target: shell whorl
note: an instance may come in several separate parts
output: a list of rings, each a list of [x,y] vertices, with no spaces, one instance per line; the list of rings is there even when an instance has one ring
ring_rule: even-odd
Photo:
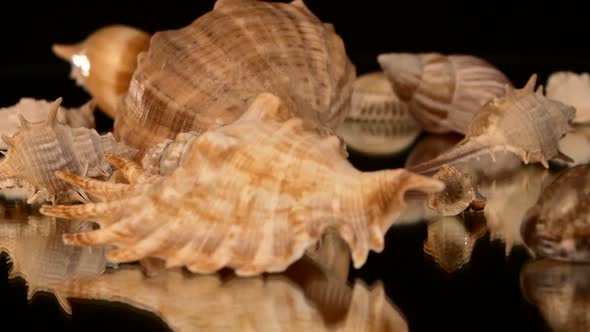
[[[435,133],[444,133],[452,131],[465,134],[473,117],[479,110],[484,103],[491,99],[502,95],[505,84],[510,84],[509,80],[503,73],[481,58],[470,55],[444,55],[437,53],[386,53],[378,56],[378,61],[386,74],[399,98],[409,104],[411,112],[425,130]]]
[[[288,105],[288,109],[310,123],[335,130],[348,111],[355,69],[347,56],[342,39],[308,10],[299,5],[258,1],[224,1],[216,4],[215,9],[200,17],[184,28],[159,32],[152,37],[149,50],[139,56],[137,69],[132,78],[128,92],[121,105],[115,123],[114,136],[122,142],[139,149],[138,158],[142,158],[147,150],[166,139],[173,139],[178,133],[193,131],[202,132],[235,121],[259,93],[268,92],[277,95]]]
[[[45,206],[40,210],[44,214],[66,218],[90,218],[102,225],[99,231],[69,235],[66,239],[70,244],[89,245],[112,243],[119,247],[108,256],[114,262],[133,261],[151,256],[166,260],[166,267],[187,266],[192,272],[209,273],[225,267],[234,268],[239,275],[251,275],[266,272],[279,272],[298,259],[328,231],[335,231],[350,246],[353,265],[358,268],[366,261],[369,250],[380,252],[384,246],[384,234],[399,215],[405,204],[404,193],[410,189],[428,193],[442,190],[445,185],[434,179],[416,175],[401,169],[362,173],[354,168],[342,153],[342,143],[338,137],[313,129],[300,118],[294,117],[278,97],[264,92],[256,98],[247,111],[232,124],[207,131],[193,140],[188,153],[169,176],[153,176],[147,185],[139,183],[123,200],[108,197],[107,192],[117,193],[128,189],[73,177],[67,181],[93,194],[93,188],[107,198],[106,202],[73,206]],[[111,158],[128,171],[140,172],[141,168],[131,162]],[[116,234],[130,234],[122,239]]]
[[[90,94],[93,96],[101,110],[113,118],[116,116],[116,108],[121,98],[127,91],[131,77],[137,66],[137,55],[148,48],[150,37],[148,33],[137,28],[123,25],[111,25],[96,30],[81,42],[72,45],[60,44],[53,44],[52,49],[56,56],[71,63],[71,77]]]
[[[46,121],[38,122],[30,122],[21,116],[21,126],[13,136],[1,136],[9,148],[4,159],[0,163],[0,176],[4,178],[14,178],[26,181],[42,194],[41,198],[53,201],[67,201],[72,199],[69,185],[56,177],[54,172],[58,170],[93,177],[101,177],[109,175],[111,171],[111,167],[103,158],[104,151],[114,150],[132,157],[136,150],[124,147],[113,140],[112,135],[100,136],[95,130],[81,127],[77,128],[72,128],[59,123],[57,119],[57,112],[62,99],[58,98],[52,105]],[[30,199],[35,200],[36,196]]]

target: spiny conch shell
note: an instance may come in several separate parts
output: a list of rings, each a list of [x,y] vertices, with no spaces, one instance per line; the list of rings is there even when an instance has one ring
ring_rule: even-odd
[[[539,311],[552,330],[556,332],[585,332],[590,330],[590,277],[590,265],[584,264],[570,264],[549,260],[535,260],[528,262],[520,271],[520,287],[524,298],[530,303],[538,307]]]
[[[398,309],[387,297],[381,283],[369,288],[362,281],[356,281],[349,286],[344,280],[312,271],[298,262],[296,268],[287,270],[284,274],[246,278],[224,278],[220,275],[190,275],[179,269],[167,270],[153,278],[146,278],[137,266],[125,266],[96,277],[79,278],[65,281],[54,290],[62,297],[122,302],[156,314],[174,331],[232,331],[255,332],[285,331],[382,332],[405,332],[409,330],[405,318]],[[226,314],[231,307],[231,315]]]
[[[492,98],[502,96],[504,85],[511,84],[509,80],[503,73],[481,58],[470,55],[444,55],[437,53],[387,53],[378,56],[378,62],[390,81],[395,92],[401,100],[407,102],[410,107],[410,111],[425,130],[435,133],[443,133],[452,131],[464,134],[468,132],[469,124],[482,105]]]
[[[494,179],[488,179],[479,183],[479,189],[483,196],[485,196],[487,201],[484,213],[491,240],[502,240],[505,244],[505,254],[508,255],[515,246],[524,245],[520,234],[521,224],[528,209],[535,204],[543,189],[553,177],[549,170],[542,167],[537,164],[525,166],[514,171],[498,177]]]
[[[499,98],[494,98],[483,106],[473,119],[465,138],[449,151],[432,160],[410,167],[412,171],[424,174],[435,173],[444,163],[454,167],[454,163],[477,159],[483,156],[489,157],[494,161],[498,155],[507,154],[513,154],[519,157],[525,164],[539,162],[547,168],[549,160],[556,158],[570,160],[558,150],[559,141],[570,129],[570,125],[575,115],[575,109],[560,102],[547,98],[543,95],[541,86],[535,94],[534,89],[537,75],[533,74],[524,88],[516,90],[506,84],[506,94]]]
[[[590,213],[589,209],[590,203],[590,165],[582,165],[571,168],[563,169],[543,191],[535,205],[528,210],[522,224],[521,233],[526,245],[538,256],[559,260],[577,262],[590,262]]]
[[[246,0],[242,1],[218,1],[213,9],[182,29],[158,32],[152,37],[148,51],[138,56],[138,67],[131,80],[129,89],[118,110],[114,125],[114,136],[123,143],[139,149],[136,161],[140,161],[149,149],[166,139],[174,139],[178,133],[194,131],[200,133],[235,121],[261,92],[270,92],[281,98],[292,112],[311,124],[336,130],[348,112],[355,74],[355,69],[347,56],[342,39],[307,9],[301,0],[285,3]],[[268,29],[279,25],[281,29]]]
[[[4,141],[9,147],[5,157],[0,163],[0,181],[4,182],[12,178],[29,183],[36,190],[35,194],[29,198],[28,203],[46,200],[54,203],[58,201],[65,202],[76,200],[84,201],[84,195],[74,190],[66,183],[55,177],[54,172],[58,170],[91,177],[103,177],[108,178],[112,170],[110,165],[103,158],[104,151],[123,154],[130,157],[137,151],[115,142],[111,134],[100,136],[94,129],[82,128],[71,128],[59,123],[56,119],[56,114],[62,99],[58,98],[53,104],[46,121],[33,123],[28,121],[21,116],[21,127],[12,137],[2,136]]]
[[[400,169],[363,173],[354,168],[343,155],[343,143],[335,136],[306,129],[302,119],[293,117],[277,97],[266,93],[259,96],[241,118],[230,125],[206,132],[191,144],[191,153],[173,173],[166,177],[152,176],[152,180],[143,185],[113,184],[62,174],[61,178],[93,194],[104,197],[107,202],[74,206],[43,206],[40,211],[46,215],[95,220],[102,226],[100,230],[88,233],[71,234],[64,237],[66,243],[79,245],[114,244],[120,248],[107,255],[112,262],[130,262],[150,256],[166,260],[166,267],[187,266],[191,272],[210,273],[226,266],[235,269],[238,275],[253,275],[265,272],[280,272],[296,260],[327,231],[336,231],[350,247],[354,267],[358,268],[365,263],[369,250],[380,252],[384,246],[384,234],[404,208],[404,193],[410,189],[426,193],[442,190],[444,186],[440,181],[410,173]],[[108,159],[131,178],[149,178],[138,165],[109,154]]]
[[[19,116],[23,116],[28,122],[40,122],[46,120],[53,104],[53,103],[46,100],[22,97],[18,103],[10,107],[0,108],[0,116],[2,120],[0,123],[0,135],[5,135],[12,136],[16,131],[20,124],[20,120]],[[57,121],[62,124],[75,128],[79,127],[94,128],[95,124],[94,114],[95,104],[94,100],[91,100],[77,108],[69,108],[59,107],[57,114]],[[9,147],[0,139],[0,149],[5,150]]]
[[[459,214],[469,208],[476,210],[483,210],[485,206],[486,202],[485,198],[480,195],[476,185],[473,184],[471,177],[462,173],[455,168],[445,165],[432,177],[445,183],[445,188],[442,192],[428,194],[427,206],[436,211],[443,216],[454,216]]]
[[[485,220],[474,216],[470,217],[461,216],[457,216],[443,217],[429,222],[427,230],[428,234],[423,247],[424,252],[433,257],[437,264],[449,274],[459,269],[469,262],[476,242],[480,238],[486,234]]]
[[[167,139],[157,145],[148,151],[142,160],[142,166],[144,170],[151,174],[168,175],[172,173],[175,169],[179,167],[182,158],[186,156],[190,153],[191,144],[200,136],[198,133],[193,131],[194,132],[183,133],[179,133],[174,140]]]
[[[41,291],[51,291],[52,287],[67,279],[88,276],[97,276],[104,272],[108,264],[104,256],[106,251],[102,248],[86,248],[64,245],[62,238],[62,234],[70,232],[85,231],[93,229],[93,224],[89,222],[80,222],[68,223],[63,221],[59,222],[54,218],[35,216],[25,216],[21,219],[15,220],[8,220],[0,217],[0,251],[6,251],[12,263],[9,278],[22,277],[28,285],[28,299],[31,300],[35,293]],[[66,311],[72,313],[66,298],[58,297],[59,302]]]
[[[116,116],[116,108],[121,98],[127,91],[131,77],[137,66],[137,55],[148,48],[150,37],[148,33],[133,27],[122,25],[111,25],[98,29],[84,40],[74,45],[56,44],[51,47],[53,51],[58,57],[71,63],[71,77],[88,92],[92,95],[101,110],[113,118]]]
[[[371,155],[392,155],[402,151],[411,145],[421,132],[421,127],[409,112],[408,105],[400,101],[393,91],[385,75],[381,72],[372,72],[358,77],[355,81],[351,98],[350,112],[336,132],[349,147],[364,154]]]
[[[547,97],[575,107],[576,111],[576,115],[574,121],[576,123],[590,123],[590,74],[586,73],[577,74],[577,73],[565,71],[551,73],[547,81],[546,93]]]

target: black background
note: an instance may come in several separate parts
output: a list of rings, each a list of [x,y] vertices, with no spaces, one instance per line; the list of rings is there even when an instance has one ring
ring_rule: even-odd
[[[590,71],[590,55],[587,10],[562,2],[556,2],[550,5],[517,5],[498,2],[472,2],[468,4],[451,4],[447,2],[388,1],[343,1],[307,0],[308,7],[324,21],[333,23],[344,41],[349,55],[359,74],[378,69],[376,55],[386,52],[430,52],[474,54],[486,59],[504,72],[516,86],[523,86],[532,73],[539,73],[539,83],[544,83],[551,72],[559,70]],[[480,240],[475,250],[472,263],[462,271],[450,276],[442,272],[421,250],[426,234],[425,224],[409,227],[394,227],[387,235],[386,249],[381,255],[371,254],[368,262],[360,271],[353,271],[351,278],[362,278],[370,283],[380,279],[385,285],[388,295],[407,317],[411,331],[458,330],[481,331],[545,331],[545,324],[535,308],[523,301],[518,284],[518,273],[527,256],[523,250],[518,250],[506,259],[501,243],[490,243],[487,237]],[[35,4],[24,1],[11,2],[12,9],[3,8],[0,14],[0,106],[13,105],[22,96],[51,99],[62,96],[66,107],[77,106],[88,100],[88,95],[69,78],[69,66],[51,53],[51,43],[72,43],[82,39],[94,30],[107,24],[120,23],[136,26],[149,32],[182,27],[212,8],[214,2],[201,0],[181,1],[61,1],[54,1]],[[51,296],[37,296],[27,305],[23,281],[6,283],[6,270],[0,279],[1,324],[20,324],[24,331],[31,324],[47,329],[122,330],[130,326],[141,329],[165,327],[154,316],[132,310],[127,306],[85,301],[74,302],[74,319],[69,318],[61,312],[57,303]],[[351,159],[355,165],[364,170],[398,166],[404,156],[377,160],[352,154]],[[110,121],[102,116],[98,128],[108,128]]]

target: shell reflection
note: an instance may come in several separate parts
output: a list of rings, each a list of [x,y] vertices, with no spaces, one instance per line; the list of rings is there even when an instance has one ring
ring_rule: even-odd
[[[546,260],[531,261],[520,272],[520,285],[523,295],[528,302],[537,306],[542,315],[553,331],[581,332],[590,330],[590,265],[584,264],[569,264]]]

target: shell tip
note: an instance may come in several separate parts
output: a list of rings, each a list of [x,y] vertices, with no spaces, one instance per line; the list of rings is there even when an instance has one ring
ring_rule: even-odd
[[[535,73],[533,73],[527,82],[523,90],[527,92],[534,92],[534,89],[536,84],[537,78],[537,74]]]
[[[52,47],[52,52],[58,57],[64,60],[70,61],[70,60],[77,52],[77,48],[79,48],[75,45],[59,44],[53,44]]]
[[[58,97],[51,106],[50,110],[48,115],[47,124],[50,127],[54,127],[57,121],[57,113],[62,101],[62,97]]]

